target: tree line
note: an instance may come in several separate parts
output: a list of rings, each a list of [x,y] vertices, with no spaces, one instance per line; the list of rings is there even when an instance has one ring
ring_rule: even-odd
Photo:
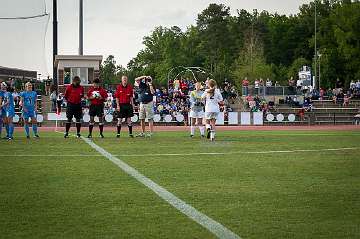
[[[258,78],[269,79],[286,85],[290,76],[297,80],[299,68],[304,65],[311,66],[314,74],[315,62],[315,14],[317,14],[317,49],[320,56],[316,59],[321,66],[321,84],[323,88],[334,87],[336,80],[339,79],[347,85],[352,80],[360,79],[360,0],[318,0],[300,6],[298,14],[289,16],[265,11],[260,12],[256,10],[249,12],[243,9],[237,11],[237,15],[231,15],[229,7],[223,4],[211,4],[197,16],[196,25],[191,25],[183,32],[177,25],[170,28],[159,26],[143,39],[144,48],[124,67],[116,64],[114,56],[109,56],[103,63],[101,67],[101,77],[108,83],[118,82],[117,75],[125,74],[129,75],[130,79],[140,75],[150,75],[154,77],[157,84],[166,85],[169,70],[177,66],[196,66],[203,67],[209,71],[216,80],[221,81],[225,79],[239,86],[242,79],[246,77],[252,82]]]

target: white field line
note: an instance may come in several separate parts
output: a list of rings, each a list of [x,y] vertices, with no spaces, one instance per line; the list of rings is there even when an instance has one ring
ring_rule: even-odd
[[[178,153],[158,154],[135,154],[123,155],[119,155],[117,156],[124,157],[142,157],[163,156],[186,156],[207,155],[225,155],[246,154],[260,154],[281,153],[286,153],[317,152],[340,151],[356,150],[360,148],[354,147],[350,148],[345,148],[325,149],[308,149],[288,150],[282,150],[262,151],[250,151],[246,152],[242,151],[228,152],[212,152],[196,153],[182,153],[176,154]]]
[[[188,153],[182,153],[176,154],[178,153],[158,154],[140,154],[118,155],[112,155],[115,157],[150,157],[173,156],[198,156],[205,155],[203,156],[210,155],[224,155],[247,154],[259,154],[282,153],[290,153],[313,152],[325,152],[342,151],[346,151],[359,150],[360,148],[356,147],[351,147],[347,148],[324,149],[306,149],[288,150],[284,150],[262,151],[248,151],[224,152],[220,152]],[[57,155],[43,155],[39,154],[31,155],[22,155],[20,154],[18,155],[0,155],[0,157],[103,157],[103,155],[93,154],[77,154],[61,155],[63,154]]]
[[[219,223],[196,209],[182,200],[177,197],[173,194],[164,188],[142,174],[134,168],[130,166],[118,158],[108,152],[96,144],[92,141],[86,138],[82,137],[85,142],[98,152],[116,165],[125,172],[150,189],[160,197],[181,212],[202,226],[215,235],[219,238],[228,239],[240,239],[240,237]]]

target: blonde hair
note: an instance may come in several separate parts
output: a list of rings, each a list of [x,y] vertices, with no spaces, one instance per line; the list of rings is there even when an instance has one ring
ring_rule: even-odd
[[[25,85],[25,89],[27,89],[30,84],[32,88],[32,83],[31,82],[27,82]]]
[[[212,79],[211,78],[208,82],[209,90],[208,88],[207,92],[210,96],[214,96],[216,87],[217,85],[216,81]]]

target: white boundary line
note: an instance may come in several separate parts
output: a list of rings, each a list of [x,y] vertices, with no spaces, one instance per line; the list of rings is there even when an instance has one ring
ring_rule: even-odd
[[[263,151],[247,151],[226,152],[220,153],[222,152],[216,153],[218,152],[210,153],[212,152],[200,153],[182,153],[178,154],[174,153],[164,154],[140,154],[120,155],[114,155],[114,154],[111,156],[118,157],[143,157],[178,156],[186,156],[217,155],[223,155],[246,154],[258,154],[281,153],[290,153],[313,152],[327,152],[342,151],[359,150],[360,148],[356,147],[350,147],[348,148],[323,149],[301,149],[295,150]],[[91,154],[84,155],[78,154],[80,155],[42,155],[38,154],[40,155],[0,155],[0,157],[103,157],[103,155],[89,155]]]
[[[105,150],[90,140],[86,138],[82,137],[83,140],[94,149],[112,162],[125,172],[150,189],[160,197],[171,205],[190,218],[202,226],[215,235],[219,238],[226,239],[240,239],[240,237],[219,223],[196,209],[182,200],[177,197],[173,194],[164,188],[145,176],[135,169],[116,157]]]

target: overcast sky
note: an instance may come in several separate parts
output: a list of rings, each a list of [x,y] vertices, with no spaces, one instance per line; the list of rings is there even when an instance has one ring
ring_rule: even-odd
[[[236,9],[245,9],[251,11],[255,9],[268,11],[272,13],[277,12],[281,14],[296,14],[301,4],[311,2],[307,0],[222,0],[183,0],[179,1],[167,0],[84,0],[84,54],[99,54],[105,57],[111,54],[115,55],[117,62],[125,66],[143,47],[142,42],[143,37],[151,32],[155,27],[160,25],[169,27],[176,25],[185,30],[187,26],[195,23],[198,14],[211,3],[222,3],[231,7],[232,14],[236,15]],[[45,17],[41,19],[25,20],[0,20],[0,66],[6,66],[36,70],[45,75],[52,72],[52,18]],[[58,40],[59,54],[78,54],[78,0],[58,0],[58,22],[59,35]],[[44,1],[47,5],[47,11],[52,14],[52,0],[5,0],[0,0],[0,17],[26,16],[39,14],[44,12]],[[46,32],[45,30],[49,18],[49,22]]]

